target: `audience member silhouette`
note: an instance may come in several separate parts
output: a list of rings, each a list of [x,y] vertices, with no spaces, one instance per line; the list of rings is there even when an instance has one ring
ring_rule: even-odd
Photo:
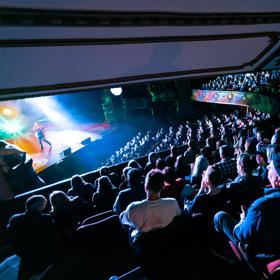
[[[280,151],[278,147],[273,153],[272,160],[269,165],[268,178],[271,184],[272,188],[267,188],[265,191],[265,195],[253,202],[249,209],[243,206],[241,208],[240,220],[239,222],[226,212],[218,212],[215,216],[214,221],[216,230],[219,232],[224,234],[237,245],[240,241],[248,254],[255,255],[258,253],[267,254],[274,254],[279,255],[280,249],[280,220],[274,217],[279,217],[280,213]]]
[[[113,205],[115,201],[117,194],[118,196],[119,189],[114,186],[108,176],[101,176],[98,180],[97,186],[97,190],[93,195],[92,200],[96,213],[100,213],[108,210],[112,210],[113,209]]]
[[[234,151],[232,147],[228,145],[221,145],[219,149],[220,161],[214,165],[220,170],[223,181],[232,180],[237,176],[237,169],[236,160],[237,159],[233,158],[233,151]]]
[[[68,190],[67,195],[72,196],[78,196],[84,199],[89,202],[91,202],[93,193],[96,191],[91,183],[87,183],[81,176],[76,174],[71,179],[71,188]]]
[[[128,188],[119,192],[113,207],[114,212],[118,213],[119,214],[126,209],[127,206],[131,203],[135,201],[140,201],[144,199],[146,197],[144,189],[144,185],[142,181],[142,175],[140,170],[136,168],[132,168],[128,171],[127,178],[128,184]]]
[[[34,195],[27,199],[25,205],[26,213],[16,214],[12,216],[7,227],[8,235],[15,246],[16,254],[21,258],[20,263],[18,279],[24,280],[29,279],[35,274],[39,274],[51,264],[54,262],[57,255],[57,242],[54,223],[50,215],[41,213],[46,208],[47,200],[43,195]]]

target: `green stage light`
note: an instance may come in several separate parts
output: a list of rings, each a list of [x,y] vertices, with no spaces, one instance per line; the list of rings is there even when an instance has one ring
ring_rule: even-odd
[[[13,134],[11,135],[21,134],[23,127],[17,120],[8,121],[4,119],[2,119],[2,124],[0,124],[0,130],[7,134]]]

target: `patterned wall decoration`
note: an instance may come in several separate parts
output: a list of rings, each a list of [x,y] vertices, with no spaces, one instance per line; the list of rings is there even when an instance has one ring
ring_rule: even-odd
[[[263,112],[272,113],[276,113],[280,111],[280,104],[273,98],[266,95],[257,94],[249,92],[229,91],[202,90],[197,89],[193,89],[192,95],[191,99],[197,101],[203,102],[223,104],[234,105],[244,106],[259,110]]]

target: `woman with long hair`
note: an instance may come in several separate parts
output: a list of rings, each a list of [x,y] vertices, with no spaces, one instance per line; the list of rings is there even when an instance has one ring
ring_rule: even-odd
[[[70,198],[62,191],[55,191],[50,194],[49,198],[51,206],[51,211],[50,213],[52,217],[55,222],[57,229],[59,233],[62,237],[72,237],[73,232],[77,229],[78,223],[78,218],[72,205],[71,202]]]
[[[67,195],[72,196],[78,196],[84,199],[89,202],[91,202],[92,196],[95,191],[93,184],[86,182],[81,176],[76,174],[71,179],[71,188],[68,190]]]
[[[113,206],[114,203],[118,193],[119,189],[114,186],[108,176],[101,176],[98,180],[97,187],[97,191],[93,194],[92,201],[96,212],[99,213],[109,210],[112,210]]]

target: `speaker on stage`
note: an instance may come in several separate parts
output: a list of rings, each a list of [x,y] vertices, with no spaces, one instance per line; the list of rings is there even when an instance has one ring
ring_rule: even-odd
[[[87,145],[91,143],[91,137],[89,137],[85,139],[80,143],[83,145]]]
[[[61,159],[65,158],[65,157],[70,155],[72,152],[70,147],[60,153],[60,157]]]

